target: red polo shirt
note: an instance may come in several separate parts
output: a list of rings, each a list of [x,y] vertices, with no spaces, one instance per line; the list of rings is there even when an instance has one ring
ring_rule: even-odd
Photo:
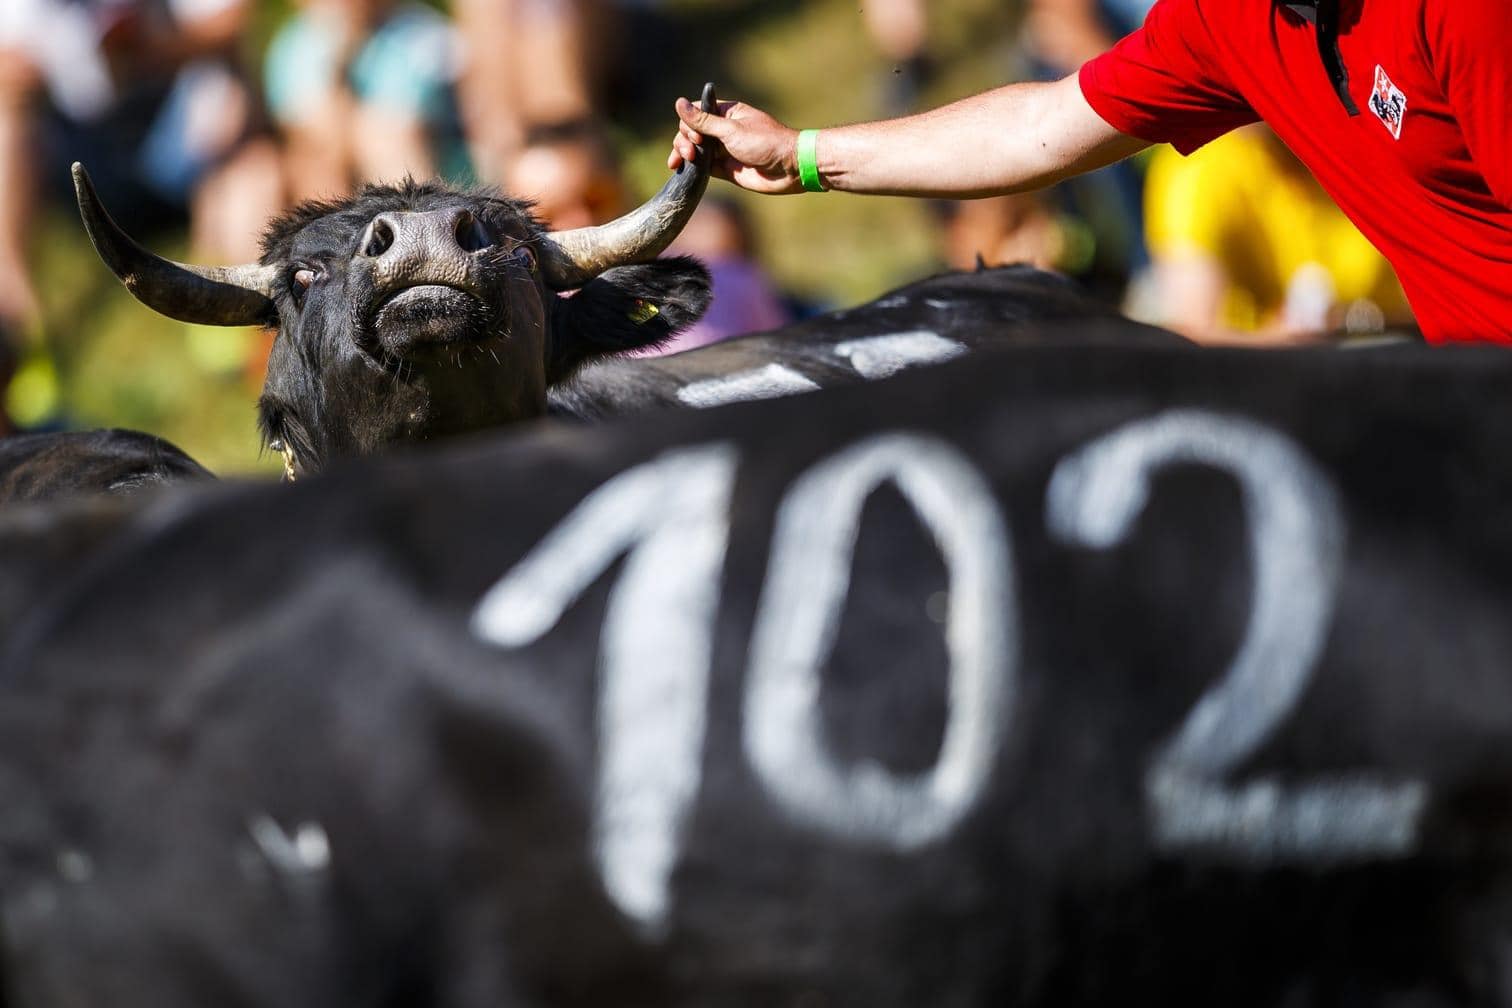
[[[1393,264],[1426,338],[1433,342],[1490,341],[1512,344],[1512,0],[1339,0],[1338,48],[1357,115],[1350,115],[1329,76],[1311,20],[1272,0],[1158,0],[1142,28],[1081,69],[1080,86],[1091,107],[1118,131],[1152,142],[1169,142],[1185,154],[1239,125],[1262,119],[1271,126],[1359,228]]]

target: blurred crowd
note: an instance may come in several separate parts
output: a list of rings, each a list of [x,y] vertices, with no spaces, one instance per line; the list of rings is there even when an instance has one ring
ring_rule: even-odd
[[[251,260],[263,222],[295,201],[341,195],[363,180],[440,175],[456,182],[493,184],[534,200],[549,225],[566,228],[601,222],[627,211],[631,199],[605,112],[613,67],[632,74],[640,35],[678,16],[652,0],[292,0],[257,52],[247,42],[259,0],[3,0],[0,4],[0,386],[41,321],[31,248],[38,206],[65,199],[68,162],[86,162],[102,195],[127,230],[151,234],[179,224],[187,229],[189,256],[209,263]],[[1274,136],[1254,126],[1223,138],[1187,159],[1163,149],[1050,192],[944,205],[938,214],[940,259],[954,268],[1022,261],[1074,273],[1131,313],[1207,341],[1254,343],[1300,341],[1328,331],[1369,331],[1410,320],[1391,271]],[[758,258],[750,220],[717,185],[674,251],[703,256],[715,274],[715,299],[708,317],[668,351],[782,324],[808,308],[780,292]],[[1067,74],[1139,23],[1151,0],[1025,0],[1021,46],[1028,72],[1047,79]],[[881,112],[901,115],[920,107],[932,77],[930,13],[924,0],[865,0],[860,9],[865,33],[887,63]],[[824,108],[816,105],[806,125],[823,125]],[[676,126],[666,95],[668,136]]]

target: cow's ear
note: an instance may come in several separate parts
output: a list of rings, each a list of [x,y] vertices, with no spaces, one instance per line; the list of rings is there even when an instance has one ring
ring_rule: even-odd
[[[710,274],[700,262],[688,257],[675,257],[643,265],[614,268],[595,278],[573,296],[558,299],[554,306],[547,360],[547,380],[553,385],[566,380],[580,367],[595,359],[662,344],[698,320],[706,310],[711,298]]]

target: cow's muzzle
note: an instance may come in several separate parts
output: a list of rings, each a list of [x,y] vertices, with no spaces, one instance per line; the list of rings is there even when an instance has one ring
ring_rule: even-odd
[[[381,298],[394,292],[423,285],[450,287],[481,297],[484,289],[479,275],[481,262],[495,246],[495,239],[485,224],[466,208],[452,208],[422,212],[385,212],[374,218],[359,237],[356,257],[370,267],[375,290]]]
[[[452,208],[432,211],[388,212],[376,216],[359,236],[353,267],[367,272],[372,291],[359,325],[359,341],[391,357],[402,357],[421,346],[474,341],[496,328],[494,304],[499,295],[490,296],[491,277],[496,284],[498,249],[493,233],[467,209]]]

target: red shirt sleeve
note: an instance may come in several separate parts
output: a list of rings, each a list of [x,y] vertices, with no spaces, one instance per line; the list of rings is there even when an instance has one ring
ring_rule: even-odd
[[[1471,156],[1493,195],[1503,205],[1512,209],[1512,119],[1512,21],[1512,4],[1505,0],[1448,0],[1425,3],[1424,24],[1433,70],[1465,138]]]
[[[1122,133],[1154,143],[1168,142],[1185,155],[1232,129],[1257,121],[1258,117],[1229,81],[1213,44],[1213,27],[1204,11],[1204,0],[1158,0],[1149,12],[1145,24],[1106,53],[1085,63],[1079,72],[1079,82],[1086,100],[1102,119]],[[1205,0],[1209,3],[1235,3],[1231,0]]]

